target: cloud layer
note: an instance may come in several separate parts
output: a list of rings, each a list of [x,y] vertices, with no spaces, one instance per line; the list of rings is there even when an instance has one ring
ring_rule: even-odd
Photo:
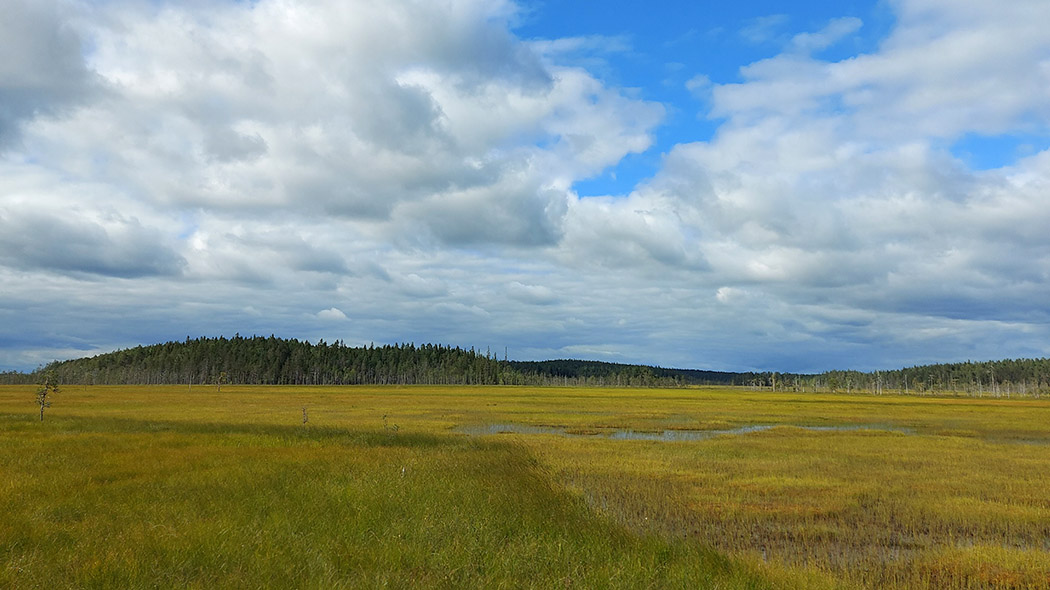
[[[580,199],[572,186],[650,148],[669,108],[604,82],[581,55],[606,51],[575,39],[522,40],[512,33],[519,7],[500,0],[287,2],[193,4],[16,0],[0,27],[0,70],[0,366],[26,369],[56,357],[187,336],[258,333],[363,343],[408,340],[509,348],[516,359],[570,356],[728,370],[895,366],[943,360],[1050,355],[1047,298],[1050,280],[1050,153],[1037,147],[1001,169],[974,170],[952,150],[963,139],[1017,134],[1050,139],[1050,40],[1039,25],[1050,21],[1050,6],[1039,0],[994,7],[979,1],[896,0],[893,30],[874,51],[831,62],[818,56],[863,28],[860,18],[844,17],[785,37],[780,54],[742,67],[739,80],[719,84],[697,70],[691,80],[704,80],[705,116],[720,122],[714,138],[671,148],[658,173],[625,195]],[[740,35],[768,39],[786,20],[773,16],[747,25]]]

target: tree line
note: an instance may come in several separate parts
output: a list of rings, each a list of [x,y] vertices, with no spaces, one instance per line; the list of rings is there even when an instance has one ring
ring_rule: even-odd
[[[747,385],[760,381],[766,382],[772,373],[755,373],[725,372],[690,369],[679,369],[650,366],[567,359],[540,361],[510,361],[510,366],[524,375],[553,384],[612,386],[658,386],[669,387],[693,385]]]
[[[489,351],[430,344],[417,346],[413,343],[377,346],[351,347],[338,340],[332,343],[258,336],[242,337],[238,334],[231,338],[199,338],[131,348],[79,359],[52,362],[31,373],[0,372],[0,384],[38,383],[41,374],[51,374],[64,384],[213,384],[322,385],[570,385],[668,387],[705,383],[731,383],[737,374],[666,369],[654,367],[585,361],[516,362],[497,358]]]
[[[32,382],[35,374],[52,373],[65,384],[257,384],[280,385],[403,384],[488,384],[501,382],[504,367],[491,356],[450,346],[402,344],[381,346],[351,347],[338,340],[332,343],[257,336],[243,337],[238,334],[233,337],[199,338],[131,348],[79,359],[52,362],[30,374],[8,373],[0,375],[0,380]]]
[[[52,362],[30,373],[0,372],[1,384],[34,384],[48,374],[64,384],[125,384],[408,385],[542,385],[638,387],[677,387],[695,385],[733,385],[777,391],[814,391],[919,394],[956,394],[978,396],[1029,396],[1050,395],[1050,359],[1018,359],[926,365],[893,370],[865,372],[842,370],[813,374],[766,372],[724,372],[576,360],[520,361],[501,360],[488,351],[430,344],[404,344],[352,347],[338,340],[332,343],[258,336],[242,337],[238,334],[231,338],[199,338],[131,348],[85,358]]]
[[[892,393],[925,395],[934,394],[952,394],[979,397],[1050,396],[1050,358],[1035,359],[1009,359],[993,361],[951,363],[917,366],[894,370],[866,372],[850,371],[831,371],[812,377],[809,381],[812,387],[830,391],[865,391],[877,394]]]

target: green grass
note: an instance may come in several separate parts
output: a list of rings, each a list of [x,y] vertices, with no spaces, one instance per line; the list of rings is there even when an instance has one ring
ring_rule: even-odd
[[[65,387],[42,423],[37,420],[31,387],[0,387],[0,587],[314,587],[845,588],[1050,588],[1050,400],[775,393],[712,388],[671,390],[495,387],[232,387],[182,387]],[[676,443],[605,438],[610,429],[660,431],[667,429],[726,430],[754,424],[778,426],[769,430]],[[583,435],[536,434],[464,435],[463,427],[502,423],[554,427]],[[869,430],[807,430],[802,426],[874,426]],[[300,424],[306,406],[311,422]]]
[[[162,389],[102,388],[66,391],[42,424],[30,412],[15,413],[21,391],[4,389],[0,411],[0,588],[133,588],[156,587],[227,588],[464,588],[648,588],[771,588],[749,569],[695,543],[641,535],[591,513],[585,504],[558,485],[524,445],[431,432],[391,431],[359,424],[282,424],[287,391],[239,392],[247,398],[239,421],[216,420],[229,400]],[[336,406],[350,401],[353,391],[325,393]],[[275,412],[262,411],[272,401]]]
[[[533,442],[534,453],[595,510],[633,529],[673,538],[699,538],[730,554],[745,557],[770,574],[800,570],[827,573],[848,587],[865,588],[1050,588],[1050,405],[1047,401],[780,394],[740,391],[701,390],[680,401],[674,392],[637,393],[636,405],[652,411],[625,417],[626,407],[587,404],[596,413],[572,426],[586,430],[604,423],[653,429],[683,427],[723,430],[749,423],[783,425],[770,430],[682,443],[610,440],[602,437],[517,436]],[[871,430],[815,431],[794,426],[875,425]],[[878,425],[911,430],[911,434],[879,429]]]
[[[628,443],[613,441],[550,440],[537,451],[545,462],[559,463],[562,478],[599,510],[637,530],[659,533],[672,538],[703,538],[726,552],[748,555],[773,567],[804,566],[831,573],[862,588],[965,588],[976,582],[974,576],[958,569],[958,562],[1003,569],[1010,573],[993,584],[986,580],[975,587],[1050,588],[1050,502],[1046,494],[1050,461],[1045,449],[955,437],[928,437],[872,432],[815,433],[787,427],[738,437],[721,437],[700,443]]]

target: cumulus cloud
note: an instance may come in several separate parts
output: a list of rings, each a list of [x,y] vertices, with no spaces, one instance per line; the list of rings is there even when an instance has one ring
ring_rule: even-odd
[[[342,321],[348,319],[345,313],[337,308],[334,307],[320,311],[316,315],[319,319],[329,321]]]
[[[1050,113],[1044,99],[1048,84],[1047,43],[1038,23],[1046,16],[1046,4],[1035,0],[1023,0],[1000,12],[978,2],[960,2],[956,11],[936,2],[898,2],[898,26],[880,46],[879,51],[836,62],[824,62],[790,52],[743,67],[744,82],[715,88],[713,116],[753,121],[759,118],[808,114],[855,128],[858,141],[903,141],[956,137],[965,132],[996,134],[1018,129],[1044,129]]]
[[[555,292],[551,289],[543,285],[536,285],[524,284],[518,281],[513,281],[508,286],[507,290],[510,297],[524,303],[540,305],[550,305],[556,303],[558,298]]]
[[[824,49],[834,44],[845,37],[859,30],[863,24],[861,20],[855,17],[844,17],[834,19],[822,30],[812,33],[801,33],[794,36],[791,41],[789,46],[791,50],[808,53]]]
[[[488,316],[470,294],[490,290],[448,287],[482,279],[461,273],[462,254],[442,255],[445,248],[487,250],[484,273],[498,278],[502,250],[550,248],[561,241],[573,183],[648,147],[664,108],[609,88],[579,64],[558,59],[598,47],[594,42],[522,42],[509,31],[518,7],[504,0],[460,0],[443,4],[407,2],[228,3],[207,8],[168,3],[17,2],[7,10],[0,42],[5,57],[0,84],[0,139],[18,148],[7,155],[0,190],[0,267],[19,279],[6,296],[11,304],[45,274],[62,285],[108,277],[135,280],[141,299],[124,297],[114,282],[83,297],[100,305],[124,305],[213,332],[229,325],[247,334],[249,324],[267,332],[285,321],[285,333],[296,335],[295,318],[320,308],[329,320],[340,309],[367,310],[368,329],[379,337],[397,339],[432,312],[481,332],[469,319]],[[75,321],[51,312],[7,324],[14,333],[47,323],[75,331]],[[435,251],[452,273],[418,264],[422,251]],[[490,291],[502,290],[506,279],[497,278]],[[432,331],[431,340],[452,339]]]
[[[1045,3],[1020,3],[1004,13],[970,2],[960,14],[942,4],[901,2],[898,26],[878,51],[833,63],[807,56],[856,31],[861,23],[854,19],[835,19],[821,32],[796,35],[783,54],[743,68],[744,82],[712,86],[711,115],[727,120],[711,141],[676,146],[665,158],[662,170],[626,198],[573,201],[566,219],[566,252],[581,268],[632,269],[632,276],[696,293],[696,305],[722,304],[723,314],[697,323],[740,333],[734,340],[756,342],[755,362],[799,362],[802,356],[779,351],[775,343],[790,343],[798,351],[823,349],[808,366],[833,364],[839,352],[869,348],[907,352],[883,354],[884,363],[931,356],[917,344],[937,341],[942,355],[1000,356],[1006,348],[1046,354],[1046,347],[1026,345],[1034,323],[1049,315],[1037,293],[1047,285],[1049,242],[1034,229],[1046,223],[1047,151],[995,171],[973,171],[949,152],[951,144],[964,133],[1006,133],[1033,129],[1050,136],[1045,99],[1050,82],[1039,78],[1050,62],[1050,45],[1031,23],[1050,17]],[[969,337],[983,330],[995,335],[979,355]],[[708,316],[667,304],[670,317]],[[1009,330],[1018,330],[1019,343],[1007,345]],[[981,52],[984,45],[995,45],[992,57]]]
[[[15,0],[5,5],[4,18],[0,20],[0,55],[5,56],[0,62],[0,150],[16,141],[22,123],[42,114],[56,115],[87,99],[95,90],[93,77],[85,66],[81,52],[81,40],[75,30],[64,21],[60,14],[71,9],[65,3],[54,0],[27,1]]]
[[[412,297],[419,298],[431,298],[443,296],[448,294],[448,287],[444,280],[436,278],[425,278],[415,273],[410,273],[400,278],[397,282],[403,293]]]
[[[745,82],[714,87],[712,115],[728,119],[711,142],[679,145],[670,153],[660,174],[636,194],[658,191],[679,205],[680,233],[688,228],[700,237],[693,247],[705,255],[715,276],[733,281],[717,290],[719,302],[735,301],[743,288],[792,305],[834,304],[878,314],[878,321],[898,322],[881,314],[898,315],[918,323],[947,321],[1008,322],[1047,315],[1030,297],[1046,284],[1049,242],[1032,236],[1035,225],[1046,223],[1045,205],[1046,153],[991,172],[973,172],[948,151],[951,142],[966,132],[1001,133],[1035,128],[1045,135],[1050,128],[1045,98],[1050,82],[1041,75],[1050,63],[1050,44],[1033,22],[1050,17],[1044,2],[1021,2],[1001,13],[980,3],[966,3],[960,12],[934,2],[899,2],[899,26],[877,52],[829,63],[792,52],[818,49],[858,27],[855,21],[835,21],[818,35],[797,36],[788,53],[744,67]],[[950,341],[965,334],[932,330]],[[813,314],[795,307],[794,314]]]
[[[317,215],[396,222],[393,232],[421,231],[450,244],[493,241],[521,244],[548,244],[557,239],[567,189],[575,179],[599,173],[629,153],[646,150],[663,108],[623,96],[579,68],[554,66],[546,55],[513,37],[506,28],[514,6],[493,0],[441,4],[377,5],[363,2],[231,4],[204,11],[165,3],[152,10],[143,7],[99,7],[105,18],[81,23],[82,33],[94,41],[87,63],[108,92],[106,100],[93,101],[60,122],[38,118],[27,154],[45,157],[65,169],[107,178],[162,206],[260,212],[292,208]],[[60,98],[62,93],[46,85],[42,91]],[[59,71],[61,81],[77,78]],[[25,66],[50,71],[43,63]]]
[[[712,86],[712,82],[708,76],[704,74],[698,74],[690,78],[686,83],[686,87],[692,94],[698,98],[705,99],[709,98]]]
[[[30,212],[0,210],[0,260],[9,265],[28,270],[40,269],[77,274],[81,273],[127,278],[155,275],[177,275],[185,264],[184,259],[169,247],[157,242],[155,231],[145,228],[135,219],[114,218],[102,220],[78,219],[70,215],[62,216],[37,215]]]
[[[793,31],[786,15],[752,21],[740,33],[755,43],[776,42],[782,53],[742,67],[737,83],[716,84],[708,71],[691,72],[689,87],[719,126],[712,139],[673,146],[663,155],[659,171],[626,195],[579,199],[572,186],[648,149],[669,109],[602,80],[612,54],[631,51],[623,38],[610,54],[592,37],[522,41],[512,32],[518,6],[505,0],[222,3],[205,9],[174,3],[16,2],[0,25],[0,54],[22,57],[0,65],[0,260],[0,368],[70,351],[235,332],[333,339],[333,333],[354,344],[408,340],[510,348],[520,359],[575,355],[720,369],[813,370],[837,366],[881,366],[970,357],[1049,356],[1045,292],[1050,280],[1050,152],[1036,150],[1000,169],[975,171],[950,151],[959,138],[1013,133],[1050,137],[1050,42],[1042,29],[1050,10],[1042,0],[1019,0],[1000,7],[977,1],[894,0],[895,25],[874,50],[834,62],[820,52],[860,31],[860,20],[840,17],[810,31]]]

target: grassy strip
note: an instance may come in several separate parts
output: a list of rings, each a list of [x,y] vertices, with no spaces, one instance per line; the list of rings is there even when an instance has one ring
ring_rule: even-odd
[[[0,515],[0,587],[25,588],[250,588],[273,587],[320,588],[568,588],[763,588],[772,586],[744,568],[697,544],[629,534],[623,528],[595,516],[579,501],[556,486],[523,446],[501,442],[482,442],[455,436],[325,427],[139,420],[129,418],[60,416],[57,412],[42,424],[28,415],[0,414]]]

